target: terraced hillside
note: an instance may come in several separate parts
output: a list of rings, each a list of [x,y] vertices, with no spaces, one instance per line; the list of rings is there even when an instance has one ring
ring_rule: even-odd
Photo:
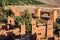
[[[47,4],[53,6],[60,6],[60,0],[56,1],[58,0],[0,0],[0,5],[4,5],[2,4],[7,5],[38,5]],[[2,1],[2,2],[1,3],[1,1]]]
[[[41,5],[45,3],[34,0],[2,0],[2,4],[9,5]]]

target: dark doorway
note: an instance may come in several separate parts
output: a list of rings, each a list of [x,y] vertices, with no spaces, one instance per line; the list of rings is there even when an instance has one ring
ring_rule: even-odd
[[[48,40],[55,40],[54,37],[50,37],[52,38],[48,38]]]

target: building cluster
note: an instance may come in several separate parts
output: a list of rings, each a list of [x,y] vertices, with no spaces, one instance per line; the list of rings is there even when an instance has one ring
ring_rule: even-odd
[[[60,9],[60,8],[48,8],[44,7],[46,8],[42,7],[38,7],[26,6],[6,6],[5,9],[8,10],[6,9],[11,9],[14,14],[15,15],[13,16],[8,16],[8,24],[10,24],[14,25],[14,16],[17,16],[22,16],[20,15],[24,14],[24,10],[27,9],[32,13],[34,13],[34,15],[38,17],[38,20],[45,20],[43,21],[45,22],[36,24],[37,19],[36,18],[32,18],[31,23],[32,28],[31,26],[32,31],[31,29],[31,31],[32,35],[36,34],[36,40],[60,40],[60,33],[59,31],[59,35],[58,33],[59,37],[55,36],[53,32],[53,25],[56,20],[58,16],[57,17],[58,13],[58,9]],[[25,24],[21,24],[21,26],[15,29],[11,30],[2,30],[4,29],[0,30],[0,35],[4,35],[7,36],[7,33],[10,32],[14,33],[17,37],[17,35],[22,35],[26,34],[26,30],[25,26],[26,28]],[[4,27],[2,26],[6,24],[0,24],[0,28]],[[7,29],[9,29],[9,25],[7,25]]]

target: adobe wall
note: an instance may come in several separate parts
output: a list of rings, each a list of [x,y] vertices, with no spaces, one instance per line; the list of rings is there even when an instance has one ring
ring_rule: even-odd
[[[26,28],[25,24],[21,24],[21,33],[19,34],[24,35],[26,34]]]
[[[8,24],[12,24],[13,26],[14,22],[14,17],[12,16],[13,17],[8,16]]]
[[[31,20],[32,28],[32,34],[36,33],[36,19],[31,18],[33,19]]]
[[[58,16],[56,15],[58,15],[58,11],[56,10],[54,10],[54,21],[55,23]]]
[[[53,37],[53,20],[48,20],[47,25],[47,37],[50,38],[48,37]]]
[[[40,19],[41,13],[41,9],[37,8],[35,11],[35,16],[39,17],[37,18]]]
[[[54,39],[56,40],[60,40],[60,37],[54,36]]]
[[[41,25],[38,27],[37,28],[36,34],[37,36],[36,40],[41,40],[42,38],[46,38],[46,26]]]
[[[47,22],[47,26],[39,25],[41,26],[37,27],[36,28],[36,24],[35,27],[33,24],[32,29],[32,33],[36,33],[37,37],[36,40],[41,40],[43,38],[47,38],[46,40],[49,40],[47,39],[51,37],[54,37],[53,30],[53,23],[56,19],[58,17],[54,14],[57,14],[57,11],[53,11],[53,9],[50,13],[50,16]],[[41,17],[40,19],[41,15],[40,15],[42,10],[41,9],[37,11],[36,9],[36,12],[35,16],[36,14],[39,18],[40,21]],[[32,21],[33,23],[35,22],[33,21]],[[46,31],[46,27],[47,27],[47,29]],[[47,31],[47,33],[45,32]],[[47,36],[46,37],[46,35],[47,35]]]

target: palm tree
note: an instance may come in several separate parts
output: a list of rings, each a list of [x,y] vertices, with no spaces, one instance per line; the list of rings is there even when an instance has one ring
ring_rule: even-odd
[[[27,10],[24,11],[25,17],[25,19],[26,29],[30,31],[31,27],[30,23],[31,24],[32,13],[31,13]]]
[[[42,24],[46,22],[43,20],[38,20],[37,18],[36,24],[39,25],[37,24]]]
[[[8,2],[7,1],[9,0],[2,0],[2,7],[4,8]]]
[[[7,23],[7,16],[5,14],[1,14],[0,17],[0,22],[3,23]]]
[[[26,9],[24,12],[25,17],[31,19],[32,17],[32,13],[31,13]]]
[[[14,16],[15,24],[16,25],[24,24],[25,22],[24,18],[23,18],[19,16]]]
[[[7,10],[3,10],[4,13],[8,16],[14,16],[14,13],[9,9]]]
[[[15,25],[19,25],[21,21],[20,22],[20,17],[19,16],[15,16],[14,18],[15,22]]]
[[[30,23],[31,25],[31,19],[32,17],[31,12],[30,14],[28,10],[25,10],[24,13],[24,15],[20,16],[16,16],[14,17],[15,21],[16,26],[17,25],[24,24],[26,25],[26,29],[30,31],[31,27]]]
[[[60,29],[60,18],[57,18],[56,21],[58,25],[58,29]]]
[[[59,36],[58,35],[58,24],[59,23],[55,22],[53,28],[54,26],[54,30],[53,30],[55,35]]]
[[[2,5],[2,0],[0,0],[0,8]]]

